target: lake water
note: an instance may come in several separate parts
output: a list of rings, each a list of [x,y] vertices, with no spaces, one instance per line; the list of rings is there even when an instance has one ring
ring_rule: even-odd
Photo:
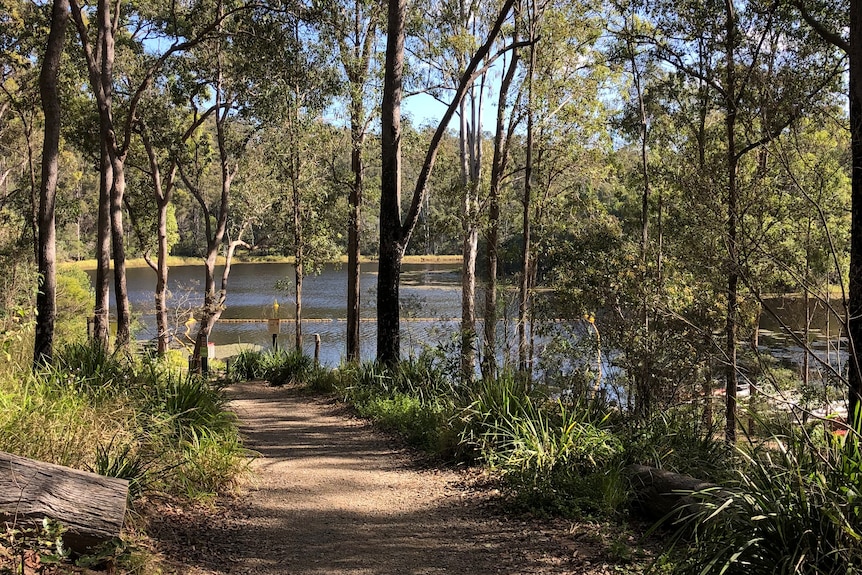
[[[278,301],[281,332],[277,339],[281,347],[293,347],[295,299],[292,291],[294,271],[293,265],[270,263],[233,264],[229,278],[226,308],[209,339],[217,345],[243,343],[270,346],[272,342],[265,319],[273,317],[273,302]],[[401,288],[402,316],[402,351],[407,352],[434,337],[433,344],[446,333],[455,333],[460,315],[460,266],[449,264],[403,264]],[[346,273],[343,266],[327,265],[319,275],[306,277],[303,284],[303,346],[310,355],[314,350],[314,332],[321,335],[321,363],[334,366],[345,356],[346,308]],[[147,267],[126,270],[130,303],[140,325],[136,336],[140,341],[156,338],[153,295],[155,287],[155,274]],[[361,286],[361,351],[363,359],[373,359],[376,354],[376,298],[377,264],[370,263],[362,265]],[[201,304],[204,273],[202,266],[171,266],[169,276],[170,304],[184,309]],[[280,290],[275,286],[287,279],[290,291]],[[220,278],[220,266],[215,277]],[[185,332],[181,324],[178,332]]]
[[[218,345],[241,343],[270,346],[272,341],[265,319],[273,317],[273,303],[278,300],[281,331],[278,340],[281,347],[292,347],[294,304],[292,291],[279,290],[276,285],[286,280],[293,286],[293,266],[288,264],[264,263],[241,263],[233,266],[230,274],[226,307],[221,319],[214,328],[210,341]],[[456,264],[404,264],[402,270],[401,293],[402,313],[402,352],[406,354],[426,344],[452,342],[458,329],[460,313],[460,266]],[[337,366],[345,355],[346,307],[346,274],[342,266],[326,265],[321,274],[307,277],[303,288],[304,348],[309,355],[314,351],[314,332],[321,337],[321,361],[326,365]],[[146,340],[156,337],[153,296],[156,276],[148,267],[127,270],[130,302],[140,325],[136,338]],[[376,327],[375,316],[377,264],[369,263],[362,266],[361,352],[363,359],[373,359],[376,353]],[[203,265],[195,266],[174,266],[170,270],[171,305],[184,309],[202,304]],[[761,323],[763,334],[761,342],[775,355],[800,364],[804,351],[784,331],[776,318],[764,311]],[[838,355],[836,350],[838,322],[833,320],[827,327],[822,306],[815,310],[811,344],[820,356],[836,363]],[[767,303],[787,326],[800,334],[805,321],[802,301],[790,299],[771,299]],[[186,331],[179,320],[179,333]],[[500,342],[505,341],[506,334],[500,333]],[[829,346],[826,338],[827,328],[830,333]]]

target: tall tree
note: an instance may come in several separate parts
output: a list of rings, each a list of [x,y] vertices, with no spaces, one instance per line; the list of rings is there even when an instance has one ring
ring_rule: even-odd
[[[117,323],[116,346],[125,348],[130,342],[131,317],[127,291],[125,267],[125,234],[123,222],[124,197],[126,184],[125,165],[138,116],[138,106],[153,80],[171,57],[195,46],[215,33],[224,19],[245,8],[241,6],[232,11],[220,9],[202,24],[195,23],[204,11],[192,6],[185,7],[184,16],[192,15],[191,21],[181,26],[178,9],[172,5],[167,16],[148,19],[143,17],[135,23],[142,24],[130,32],[124,29],[128,15],[123,12],[121,0],[113,4],[108,0],[98,0],[95,12],[95,31],[91,30],[90,20],[77,0],[70,0],[71,11],[87,66],[91,89],[99,113],[101,150],[99,219],[97,249],[95,336],[106,341],[108,332],[108,274],[111,249],[113,253]],[[117,80],[114,67],[118,38],[133,40],[141,53],[146,54],[141,38],[134,34],[145,35],[151,31],[168,42],[168,48],[161,53],[143,58],[144,64],[135,76],[127,80],[130,88],[122,115],[116,112],[114,87]],[[169,33],[153,29],[166,22]]]
[[[488,202],[488,220],[485,234],[486,238],[486,282],[484,298],[484,311],[482,373],[484,378],[495,379],[497,374],[497,339],[498,309],[497,297],[498,285],[497,280],[499,259],[498,254],[499,249],[501,190],[505,176],[513,133],[516,126],[516,114],[510,114],[507,128],[506,123],[509,95],[519,62],[519,51],[513,50],[499,87],[494,142],[490,175]],[[518,41],[518,20],[516,16],[513,38],[514,43]]]
[[[724,216],[724,241],[726,248],[724,267],[725,320],[724,341],[726,401],[726,439],[730,444],[736,441],[736,397],[739,369],[737,357],[739,324],[740,280],[745,268],[740,249],[741,193],[740,167],[742,162],[750,153],[775,139],[809,107],[836,79],[839,68],[834,58],[812,49],[805,38],[795,37],[791,27],[781,27],[785,15],[775,3],[762,10],[755,6],[738,6],[729,0],[724,0],[712,7],[678,4],[674,7],[676,18],[659,22],[666,34],[659,44],[659,55],[683,73],[699,81],[713,94],[719,104],[724,123],[722,181]],[[699,43],[705,43],[710,65],[704,69],[697,69],[689,63]],[[772,86],[770,90],[755,90],[755,84]],[[699,38],[690,34],[699,29]]]
[[[401,262],[411,236],[416,226],[440,143],[449,123],[473,81],[485,71],[479,67],[483,61],[488,68],[495,59],[487,57],[514,4],[514,0],[505,0],[484,42],[472,56],[459,82],[458,87],[431,140],[417,179],[408,211],[402,222],[401,204],[401,102],[403,90],[404,46],[406,3],[402,0],[390,0],[388,4],[386,56],[384,70],[384,91],[381,112],[381,152],[382,156],[380,224],[380,240],[377,300],[378,332],[377,339],[377,359],[383,363],[393,364],[400,359],[400,323],[399,294]]]
[[[859,415],[862,411],[862,359],[859,351],[862,347],[862,0],[849,0],[849,14],[832,14],[834,20],[828,21],[817,15],[826,11],[819,3],[803,0],[795,0],[791,3],[798,8],[803,18],[825,41],[843,51],[849,58],[849,118],[851,138],[851,203],[849,296],[846,321],[850,347],[848,392],[849,398],[849,409],[854,426],[860,426]],[[848,37],[843,36],[838,30],[842,29],[849,15]]]
[[[338,49],[338,54],[347,82],[347,106],[349,115],[351,167],[354,179],[348,184],[350,213],[348,221],[346,358],[348,362],[358,361],[360,357],[361,259],[360,241],[361,231],[363,195],[365,187],[365,169],[363,154],[370,116],[367,105],[368,93],[373,74],[372,66],[377,45],[381,14],[381,3],[365,0],[352,0],[343,5],[322,0],[319,7],[323,32],[333,38]]]
[[[38,269],[41,279],[36,305],[37,317],[34,344],[34,365],[50,363],[53,353],[54,326],[56,311],[56,240],[55,205],[59,166],[61,111],[58,85],[61,58],[63,53],[66,26],[69,18],[69,0],[54,0],[51,19],[51,25],[39,79],[42,107],[44,114],[45,135],[43,143],[42,168],[39,209],[39,247]]]

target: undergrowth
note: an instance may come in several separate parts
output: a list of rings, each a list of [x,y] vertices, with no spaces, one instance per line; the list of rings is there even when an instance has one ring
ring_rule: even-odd
[[[171,370],[156,361],[140,361],[125,355],[111,354],[98,344],[73,344],[58,350],[53,364],[34,372],[27,366],[7,363],[0,372],[0,450],[43,461],[96,472],[130,480],[130,496],[134,499],[149,491],[204,499],[231,487],[246,463],[234,415],[228,411],[223,392],[205,379]]]

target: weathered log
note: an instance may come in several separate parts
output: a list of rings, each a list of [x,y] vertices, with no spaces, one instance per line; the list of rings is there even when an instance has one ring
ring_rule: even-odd
[[[104,542],[119,536],[124,520],[128,490],[128,481],[28,459],[0,451],[0,522],[21,527],[39,526],[46,517],[60,523],[66,530],[63,536],[64,546],[76,553],[84,553]]]
[[[627,470],[631,486],[635,494],[634,502],[635,508],[651,519],[661,519],[682,508],[696,503],[695,499],[691,497],[691,493],[711,489],[719,489],[716,485],[693,477],[647,466],[635,464],[628,466]]]

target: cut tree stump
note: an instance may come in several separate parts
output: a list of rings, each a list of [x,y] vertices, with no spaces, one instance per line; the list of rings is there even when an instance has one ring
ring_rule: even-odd
[[[40,526],[46,517],[61,524],[66,530],[63,536],[64,546],[76,553],[84,553],[100,544],[119,536],[124,521],[128,490],[128,481],[28,459],[0,451],[0,522],[21,527]]]
[[[627,467],[628,474],[631,486],[635,494],[635,507],[649,518],[658,520],[668,516],[675,511],[679,511],[683,506],[695,503],[694,499],[690,497],[691,493],[708,489],[718,489],[716,485],[693,477],[648,466],[635,464]]]

